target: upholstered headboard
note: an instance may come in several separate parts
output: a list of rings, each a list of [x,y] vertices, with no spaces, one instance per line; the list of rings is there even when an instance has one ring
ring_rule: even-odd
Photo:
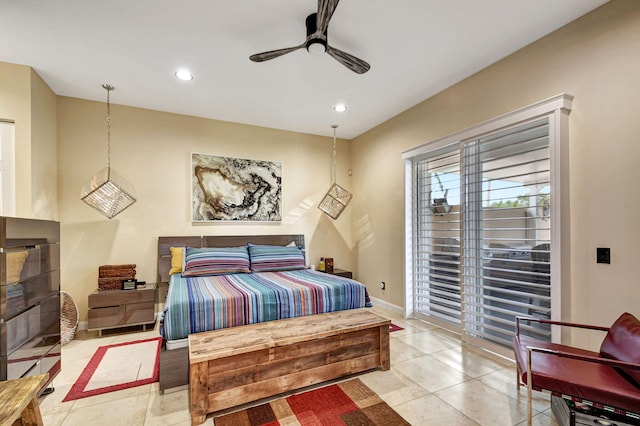
[[[300,234],[295,234],[291,235],[253,235],[231,236],[160,236],[158,240],[158,258],[157,283],[165,283],[169,281],[169,273],[171,262],[171,258],[170,247],[234,247],[246,245],[247,243],[271,245],[286,245],[293,242],[304,251],[304,235]]]

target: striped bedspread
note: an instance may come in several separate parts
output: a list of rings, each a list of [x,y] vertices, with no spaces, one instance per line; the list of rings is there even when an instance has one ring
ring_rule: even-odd
[[[167,340],[183,339],[192,333],[294,317],[371,306],[365,286],[357,281],[307,269],[278,272],[244,273],[214,276],[187,277],[177,274],[171,276],[165,307],[161,324],[161,335]]]

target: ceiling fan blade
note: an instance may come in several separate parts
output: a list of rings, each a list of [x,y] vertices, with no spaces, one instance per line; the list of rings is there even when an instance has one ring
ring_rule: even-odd
[[[318,0],[317,22],[316,27],[316,36],[322,36],[326,32],[329,22],[337,6],[338,6],[339,0]]]
[[[360,74],[362,74],[366,72],[370,69],[370,65],[366,62],[352,55],[327,45],[327,53],[339,62],[354,72]]]
[[[250,56],[250,60],[257,62],[261,62],[273,59],[288,53],[292,52],[306,46],[302,44],[297,46],[281,49],[274,50],[260,53]]]

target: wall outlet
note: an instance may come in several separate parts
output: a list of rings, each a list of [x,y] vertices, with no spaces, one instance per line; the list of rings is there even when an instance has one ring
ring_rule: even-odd
[[[386,286],[386,283],[383,281],[381,281],[380,284],[381,289],[384,290],[385,290]]]

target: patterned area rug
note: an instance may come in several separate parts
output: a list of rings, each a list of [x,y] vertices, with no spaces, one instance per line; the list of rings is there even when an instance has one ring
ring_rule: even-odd
[[[390,325],[390,332],[398,331],[403,330],[404,330],[404,328],[399,326],[392,323]]]
[[[162,338],[154,338],[104,346],[99,347],[62,402],[64,402],[152,383],[158,381],[159,375],[159,355]]]
[[[410,425],[403,418],[383,401],[371,390],[358,379],[353,379],[348,381],[293,395],[264,404],[214,418],[215,426],[271,426],[282,425],[319,426],[323,425],[330,426],[341,425],[354,426],[378,425],[383,426]]]

